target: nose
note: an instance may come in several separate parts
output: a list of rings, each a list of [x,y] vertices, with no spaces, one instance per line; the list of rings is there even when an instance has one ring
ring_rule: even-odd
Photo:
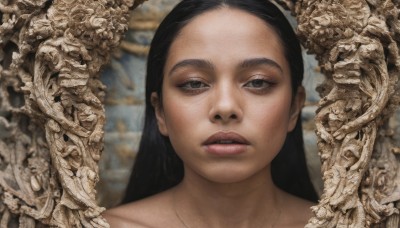
[[[243,112],[241,105],[241,96],[239,91],[235,90],[234,86],[231,86],[227,84],[224,84],[217,87],[214,92],[211,98],[211,108],[209,113],[209,117],[211,122],[215,123],[219,122],[225,124],[231,122],[239,122],[242,120]]]

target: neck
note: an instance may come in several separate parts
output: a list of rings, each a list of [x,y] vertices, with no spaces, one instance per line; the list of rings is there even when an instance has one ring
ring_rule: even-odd
[[[174,189],[175,193],[175,207],[177,215],[188,228],[200,227],[270,227],[278,219],[280,212],[278,202],[278,192],[272,181],[269,167],[250,177],[245,180],[240,182],[224,184],[212,182],[186,169],[183,181]]]

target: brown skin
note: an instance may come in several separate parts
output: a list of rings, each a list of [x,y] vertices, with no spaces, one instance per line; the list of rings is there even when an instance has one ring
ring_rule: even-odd
[[[172,189],[151,197],[132,203],[124,205],[108,210],[103,215],[112,227],[122,228],[186,228],[179,220],[176,216],[173,206],[174,194],[175,189]],[[279,228],[303,228],[311,216],[311,212],[309,208],[314,204],[304,200],[293,196],[279,190],[279,198],[282,199],[281,209],[282,213],[274,227]],[[192,224],[189,222],[195,221],[197,217],[192,218],[188,218],[181,216],[190,228],[203,227],[220,227],[218,226],[212,226]],[[253,227],[271,227],[269,222],[267,221],[264,226],[260,226],[259,224],[244,226],[219,226],[222,227],[245,227],[249,228]],[[270,218],[274,221],[275,213],[271,216],[265,212],[266,220]],[[236,199],[234,203],[235,205],[237,200]],[[180,213],[182,211],[178,209]]]
[[[288,194],[278,189],[271,180],[270,163],[282,146],[287,133],[293,129],[304,101],[304,90],[301,86],[293,101],[292,98],[289,66],[284,56],[280,39],[272,29],[257,17],[240,10],[228,8],[222,8],[205,13],[195,18],[184,28],[172,44],[164,71],[163,96],[162,104],[156,93],[152,93],[152,102],[155,108],[160,132],[169,137],[175,150],[184,162],[185,174],[183,181],[174,188],[151,197],[109,210],[104,215],[112,227],[185,227],[178,217],[177,212],[188,228],[202,227],[304,227],[311,215],[310,207],[311,203]],[[217,155],[209,153],[203,144],[205,140],[216,132],[235,132],[248,140],[248,144],[239,154]],[[253,63],[244,67],[245,61]]]

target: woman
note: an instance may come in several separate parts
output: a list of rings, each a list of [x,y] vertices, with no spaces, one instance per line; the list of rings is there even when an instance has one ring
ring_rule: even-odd
[[[304,227],[311,214],[309,209],[316,197],[306,173],[299,115],[304,102],[304,90],[301,85],[303,70],[300,46],[287,20],[273,4],[264,0],[184,0],[176,6],[161,24],[154,37],[149,55],[147,71],[145,127],[136,161],[123,205],[105,212],[105,216],[112,227],[181,227],[186,228],[207,227]]]

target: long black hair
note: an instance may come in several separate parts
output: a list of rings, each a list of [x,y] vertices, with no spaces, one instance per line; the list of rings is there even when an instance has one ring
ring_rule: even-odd
[[[151,103],[151,92],[157,92],[159,97],[162,97],[163,71],[170,46],[182,28],[198,15],[211,10],[223,7],[230,7],[242,10],[257,16],[271,26],[279,36],[284,49],[286,59],[289,64],[291,75],[292,94],[295,95],[303,79],[303,64],[301,48],[296,36],[287,19],[274,4],[266,0],[183,0],[167,15],[158,28],[152,41],[147,64],[145,121],[139,148],[128,186],[122,203],[127,203],[147,197],[163,191],[176,185],[183,179],[184,171],[182,161],[176,154],[168,138],[164,136],[159,132],[155,115],[155,111]],[[317,201],[318,198],[308,176],[303,145],[301,118],[298,119],[295,129],[287,135],[284,145],[280,152],[272,162],[272,177],[276,185],[287,192],[312,201]]]

